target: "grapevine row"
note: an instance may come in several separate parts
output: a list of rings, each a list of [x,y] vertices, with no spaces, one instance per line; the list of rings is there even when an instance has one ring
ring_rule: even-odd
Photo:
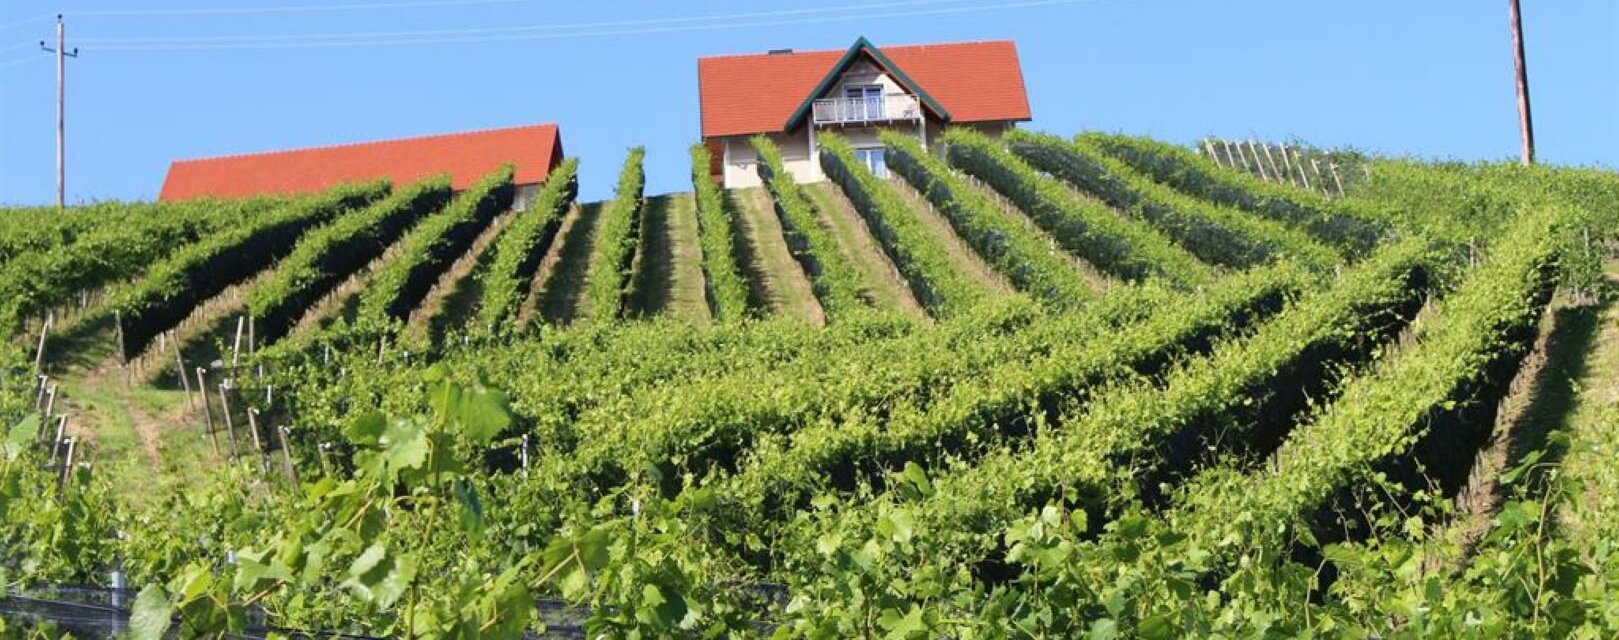
[[[447,176],[428,179],[399,191],[359,212],[344,216],[306,235],[288,256],[279,262],[271,278],[257,284],[247,295],[247,310],[256,323],[256,339],[263,344],[273,343],[289,333],[305,309],[348,276],[374,259],[411,226],[424,217],[442,208],[450,199],[450,185]]]
[[[819,214],[785,166],[779,150],[769,138],[760,135],[751,141],[759,157],[758,172],[770,192],[793,254],[810,277],[821,305],[830,317],[837,318],[844,316],[851,310],[865,306],[859,273],[848,262],[833,235],[824,227]]]
[[[602,206],[595,232],[595,244],[587,272],[585,285],[579,302],[583,316],[595,322],[605,322],[618,318],[622,309],[629,279],[629,271],[637,250],[637,230],[644,201],[645,174],[643,164],[645,149],[637,147],[630,150],[619,175],[613,199]]]
[[[1153,225],[1204,261],[1231,267],[1244,267],[1288,257],[1316,267],[1322,267],[1337,263],[1338,255],[1303,232],[1248,214],[1202,201],[1151,181],[1083,140],[1067,141],[1045,134],[1035,134],[1018,130],[1007,136],[1012,150],[1031,164],[1099,198],[1116,208]]]
[[[532,276],[540,261],[552,245],[564,215],[573,204],[578,194],[577,160],[570,158],[551,172],[524,212],[504,230],[492,248],[493,256],[486,270],[479,274],[483,291],[479,319],[485,327],[501,327],[516,314],[533,280]]]
[[[120,349],[126,359],[142,352],[153,339],[185,318],[199,303],[264,269],[291,252],[307,230],[384,196],[390,190],[386,182],[367,185],[339,186],[322,195],[307,197],[221,231],[182,249],[156,265],[139,280],[112,293],[109,313],[118,313]]]
[[[723,322],[743,317],[748,311],[748,289],[735,254],[735,244],[740,234],[732,218],[726,211],[724,196],[709,174],[712,158],[706,146],[700,143],[691,147],[692,174],[699,229],[703,271],[706,281],[706,292],[713,317]]]
[[[855,158],[853,149],[841,137],[823,133],[818,139],[823,170],[830,179],[838,184],[863,217],[896,266],[907,279],[916,298],[934,317],[947,317],[964,312],[989,296],[988,292],[957,269],[952,263],[945,248],[931,235],[892,187],[876,176]]]
[[[983,195],[967,184],[942,161],[926,152],[913,137],[886,130],[879,136],[887,148],[886,163],[930,200],[950,221],[956,232],[1017,287],[1039,298],[1060,306],[1071,306],[1094,297],[1096,293],[1075,268],[1054,252],[1051,242],[1040,233],[1005,215]]]
[[[424,219],[405,234],[394,250],[398,252],[374,274],[360,297],[355,327],[369,333],[386,333],[394,331],[429,291],[444,268],[465,251],[484,228],[500,213],[508,209],[514,197],[513,168],[509,164],[483,178],[453,199],[443,210]]]
[[[951,164],[985,182],[1012,201],[1067,249],[1109,275],[1129,281],[1157,277],[1182,285],[1203,284],[1212,278],[1211,270],[1192,255],[1172,243],[1146,223],[1121,216],[1114,210],[1098,202],[1078,197],[1054,179],[1043,175],[997,142],[967,129],[954,129],[945,135],[947,158]]]

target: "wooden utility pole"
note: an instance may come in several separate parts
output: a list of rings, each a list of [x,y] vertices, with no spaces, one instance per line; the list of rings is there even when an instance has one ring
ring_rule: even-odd
[[[65,206],[65,79],[66,57],[78,58],[78,48],[68,51],[65,42],[65,25],[62,14],[58,14],[56,25],[56,48],[47,47],[45,40],[40,42],[42,50],[55,54],[57,69],[56,136],[57,200],[58,209]]]
[[[1535,161],[1534,142],[1530,98],[1527,75],[1520,5],[1520,0],[1509,0],[1509,11],[1514,52],[1516,88],[1516,92],[1520,124],[1521,142],[1521,160],[1524,165],[1533,165]]]

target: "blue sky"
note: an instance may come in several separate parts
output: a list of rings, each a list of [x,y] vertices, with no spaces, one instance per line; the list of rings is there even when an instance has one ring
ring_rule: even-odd
[[[627,146],[646,144],[650,193],[689,189],[686,147],[699,136],[695,59],[701,55],[845,47],[862,34],[882,44],[1010,38],[1018,42],[1035,118],[1029,127],[1064,134],[1090,129],[1146,134],[1183,143],[1208,135],[1300,140],[1388,153],[1463,159],[1509,159],[1518,149],[1506,0],[1364,0],[1325,2],[1262,0],[835,0],[807,4],[776,0],[329,0],[89,0],[59,3],[10,0],[0,5],[0,203],[40,204],[54,199],[54,65],[35,43],[51,34],[50,13],[68,14],[70,42],[84,53],[69,64],[69,200],[154,198],[170,159],[544,122],[561,123],[567,152],[582,159],[582,198],[604,198]],[[1540,158],[1551,163],[1619,167],[1619,4],[1609,0],[1523,0]],[[388,36],[361,46],[309,47],[315,34],[445,31],[437,36]],[[242,36],[268,37],[275,48],[240,48]]]

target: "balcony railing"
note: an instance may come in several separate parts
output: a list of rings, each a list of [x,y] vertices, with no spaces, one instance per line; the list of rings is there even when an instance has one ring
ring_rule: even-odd
[[[815,124],[830,124],[859,123],[904,120],[915,120],[921,116],[921,105],[916,96],[905,94],[889,94],[879,97],[817,99],[813,104],[813,116]]]

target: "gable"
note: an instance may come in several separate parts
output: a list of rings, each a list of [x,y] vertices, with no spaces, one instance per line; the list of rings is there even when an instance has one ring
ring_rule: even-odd
[[[850,50],[710,57],[698,59],[698,69],[702,131],[705,138],[781,132],[806,100],[811,103],[820,86]],[[933,98],[952,122],[1027,121],[1031,116],[1015,44],[1009,41],[883,47],[878,50],[914,84]]]

